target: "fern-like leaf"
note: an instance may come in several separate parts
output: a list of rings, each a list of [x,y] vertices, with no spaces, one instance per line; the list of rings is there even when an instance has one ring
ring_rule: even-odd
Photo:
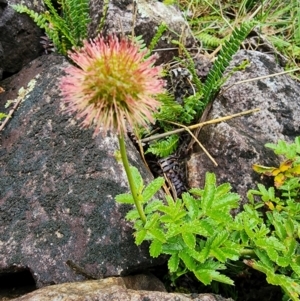
[[[157,141],[151,144],[147,151],[144,153],[151,153],[157,156],[162,157],[166,157],[173,153],[177,148],[179,139],[179,136],[174,134],[172,136],[171,134],[168,138],[161,140]]]
[[[159,110],[158,112],[154,114],[154,116],[162,127],[165,127],[164,121],[179,122],[180,117],[184,112],[184,110],[182,106],[175,101],[173,96],[168,93],[166,93],[158,95],[158,99],[162,105],[161,105]]]
[[[71,48],[71,46],[75,46],[76,42],[72,35],[72,31],[70,27],[69,27],[66,19],[61,17],[53,6],[51,2],[51,0],[44,0],[45,3],[49,9],[50,12],[46,13],[45,16],[51,25],[51,30],[57,31],[58,34],[60,39],[60,45],[64,39],[68,40],[69,46],[68,44],[67,48]],[[62,45],[59,46],[63,49]]]
[[[231,60],[232,56],[236,53],[240,46],[251,30],[253,26],[253,22],[247,23],[243,23],[239,29],[235,29],[231,35],[229,40],[225,42],[216,61],[215,62],[207,77],[207,79],[203,87],[204,98],[202,100],[205,106],[213,99],[220,88],[222,81],[223,73],[228,66]]]
[[[29,9],[26,6],[18,4],[11,7],[20,13],[24,13],[28,14],[39,27],[45,30],[46,34],[53,42],[58,52],[66,56],[67,51],[72,47],[81,46],[83,39],[87,38],[88,23],[90,22],[89,11],[89,0],[63,0],[60,2],[62,11],[61,16],[53,5],[52,0],[43,0],[48,9],[48,11],[39,14]]]
[[[29,9],[25,6],[21,4],[17,4],[15,5],[11,5],[12,8],[19,13],[25,13],[30,16],[30,17],[40,28],[45,29],[48,27],[48,23],[46,18],[45,18],[43,14],[39,14],[30,9]]]
[[[149,56],[153,50],[162,36],[165,31],[167,30],[167,26],[165,22],[162,22],[159,26],[157,30],[148,47],[149,52]],[[148,57],[147,55],[146,57]]]
[[[72,33],[72,37],[74,38],[76,46],[77,45],[82,41],[80,40],[87,38],[87,33],[88,25],[91,20],[89,14],[89,0],[67,0],[69,1],[64,0],[63,2],[66,2],[68,6],[68,10],[66,10],[67,14],[67,16],[66,20],[68,21],[67,26],[71,29]]]
[[[201,32],[196,36],[199,40],[203,42],[204,44],[205,45],[209,47],[217,47],[222,44],[223,44],[224,40],[217,37],[206,32]]]

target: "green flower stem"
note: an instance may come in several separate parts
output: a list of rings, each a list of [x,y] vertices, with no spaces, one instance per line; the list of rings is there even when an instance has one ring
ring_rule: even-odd
[[[135,205],[137,209],[141,219],[144,224],[146,223],[146,217],[143,208],[141,204],[141,200],[142,196],[137,193],[135,185],[128,160],[125,143],[124,140],[124,136],[119,134],[118,138],[120,147],[120,152],[124,168],[125,168],[126,173],[130,188],[134,201]]]

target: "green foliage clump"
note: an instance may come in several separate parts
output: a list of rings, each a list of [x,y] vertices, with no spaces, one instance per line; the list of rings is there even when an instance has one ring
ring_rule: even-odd
[[[269,143],[265,146],[274,150],[275,154],[284,156],[286,159],[281,163],[279,167],[269,167],[258,165],[254,165],[254,170],[259,173],[268,176],[274,176],[274,186],[279,189],[281,189],[282,185],[286,184],[287,180],[295,178],[300,176],[300,137],[297,137],[294,144],[289,144],[282,140],[279,140],[277,145]]]
[[[161,106],[159,112],[154,114],[158,125],[165,131],[169,131],[173,129],[174,123],[185,125],[189,125],[194,121],[196,113],[203,107],[201,100],[201,94],[197,92],[193,95],[189,96],[184,99],[184,103],[182,105],[175,101],[172,95],[168,93],[159,95],[157,99],[161,102]],[[175,134],[169,135],[169,137],[152,142],[146,152],[147,153],[151,153],[159,157],[166,157],[172,154],[177,150],[179,143],[179,135]]]
[[[281,140],[276,144],[266,144],[266,147],[273,149],[275,153],[284,157],[284,160],[278,168],[255,165],[254,170],[265,175],[274,177],[274,187],[267,188],[261,184],[258,185],[258,190],[249,190],[248,195],[252,210],[262,207],[266,210],[264,225],[266,233],[266,239],[261,240],[256,237],[257,229],[261,222],[254,222],[250,228],[245,229],[250,238],[259,249],[255,250],[257,259],[246,261],[246,264],[266,274],[268,283],[281,286],[288,297],[292,300],[299,300],[300,290],[300,247],[299,243],[300,233],[300,149],[300,137],[296,137],[295,143],[290,144]],[[258,202],[254,200],[259,197]],[[261,220],[262,214],[259,215]]]
[[[82,45],[82,40],[87,38],[88,26],[90,22],[89,11],[89,0],[63,0],[59,1],[61,8],[61,15],[54,6],[51,0],[43,0],[49,10],[42,13],[38,13],[21,4],[12,5],[13,9],[20,13],[24,13],[28,14],[39,27],[44,30],[47,35],[53,42],[58,52],[66,56],[67,51],[73,47],[80,46]]]
[[[217,186],[215,174],[206,173],[204,189],[195,188],[183,194],[181,198],[175,200],[167,195],[165,202],[154,197],[164,182],[163,178],[154,179],[146,188],[137,169],[131,167],[135,177],[135,186],[141,198],[141,204],[145,213],[146,221],[142,221],[136,208],[131,209],[126,215],[126,219],[132,222],[135,230],[135,241],[138,246],[144,241],[150,241],[150,255],[155,258],[162,254],[169,255],[168,264],[171,277],[174,281],[179,277],[187,273],[193,273],[198,280],[207,286],[214,281],[234,285],[227,272],[234,261],[238,261],[265,274],[267,281],[271,284],[280,286],[286,295],[285,299],[299,300],[300,290],[300,182],[300,173],[295,173],[285,178],[283,183],[278,187],[266,188],[263,184],[258,184],[258,190],[250,190],[248,194],[249,204],[244,205],[243,211],[234,216],[230,212],[238,206],[239,195],[232,193],[230,184],[226,183]],[[285,156],[295,164],[291,169],[300,165],[300,136],[291,144],[281,141],[277,144],[266,144],[278,154]],[[116,197],[116,201],[124,204],[134,204],[132,194],[121,194]]]
[[[197,75],[196,69],[193,60],[187,50],[180,43],[175,42],[181,47],[187,58],[185,62],[179,58],[180,62],[186,66],[192,76],[192,81],[195,86],[195,92],[193,95],[185,97],[182,104],[177,103],[170,94],[161,95],[160,100],[162,104],[159,112],[155,116],[160,127],[165,131],[171,130],[170,122],[174,122],[186,126],[190,125],[199,119],[205,108],[213,99],[220,88],[227,78],[224,78],[223,73],[228,65],[229,65],[233,55],[236,53],[240,45],[246,38],[253,26],[253,22],[245,22],[238,28],[233,31],[228,41],[225,42],[213,67],[210,71],[204,84],[203,85]],[[174,147],[174,136],[166,138],[150,144],[150,148],[146,152],[152,153],[159,157],[166,157],[172,154],[177,148]]]
[[[229,192],[230,188],[230,184],[224,184],[218,187],[216,185],[216,180],[214,174],[207,174],[206,179],[206,185],[204,190],[198,189],[194,190],[190,193],[184,193],[181,199],[174,200],[168,196],[166,198],[166,204],[160,200],[156,199],[149,201],[165,181],[161,178],[157,178],[145,188],[141,177],[138,178],[136,184],[143,197],[144,210],[147,217],[147,221],[144,225],[140,219],[136,209],[130,210],[126,216],[127,219],[134,222],[136,244],[139,245],[145,240],[151,240],[150,251],[150,255],[156,257],[162,254],[166,254],[170,255],[168,266],[172,274],[174,279],[190,271],[193,272],[198,279],[205,284],[209,284],[214,280],[229,284],[233,284],[232,280],[218,271],[225,269],[225,264],[226,258],[237,259],[239,254],[239,245],[228,240],[227,222],[233,222],[233,218],[230,216],[229,209],[237,207],[239,196]],[[133,200],[130,194],[117,195],[116,200],[121,203],[126,203],[133,204]],[[203,197],[202,202],[200,202],[200,195]],[[194,197],[192,193],[199,196]]]

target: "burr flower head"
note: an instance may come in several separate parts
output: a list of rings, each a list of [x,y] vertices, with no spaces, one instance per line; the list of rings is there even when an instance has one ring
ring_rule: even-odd
[[[153,122],[153,113],[157,111],[160,103],[152,97],[156,94],[162,93],[164,82],[160,77],[161,67],[153,65],[157,57],[153,55],[144,60],[147,50],[142,51],[138,45],[126,38],[119,38],[115,35],[111,35],[106,38],[101,35],[90,41],[84,41],[83,47],[68,53],[69,57],[77,66],[71,66],[66,69],[66,75],[61,79],[60,86],[61,93],[66,104],[64,111],[75,115],[76,119],[80,120],[83,127],[95,126],[94,135],[98,134],[101,127],[101,132],[105,134],[109,130],[122,136],[126,131],[126,121],[132,126],[138,125],[143,126],[147,125],[148,121]]]

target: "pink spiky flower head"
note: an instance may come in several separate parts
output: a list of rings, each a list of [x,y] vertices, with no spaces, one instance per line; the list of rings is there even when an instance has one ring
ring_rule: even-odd
[[[126,134],[126,121],[132,126],[138,125],[142,126],[146,126],[148,121],[153,122],[153,114],[158,108],[160,103],[153,98],[154,94],[162,93],[164,82],[160,79],[161,67],[153,67],[157,56],[151,56],[145,60],[146,51],[141,51],[139,46],[126,38],[119,39],[114,35],[110,35],[106,40],[101,34],[93,40],[85,41],[82,49],[76,49],[68,54],[70,58],[78,66],[72,66],[66,69],[66,75],[61,79],[60,88],[63,97],[67,105],[65,109],[68,113],[75,114],[75,118],[81,120],[83,127],[95,126],[94,136],[99,133],[101,127],[104,134],[109,130],[120,135]]]

